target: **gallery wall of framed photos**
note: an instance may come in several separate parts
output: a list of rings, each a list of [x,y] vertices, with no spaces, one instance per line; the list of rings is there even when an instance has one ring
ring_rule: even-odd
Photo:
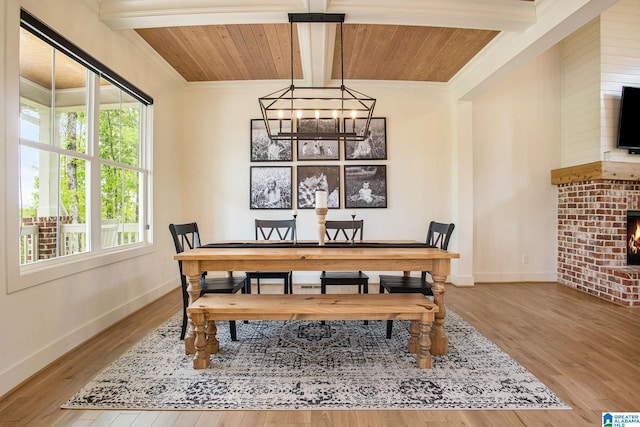
[[[373,117],[370,124],[370,137],[362,141],[316,140],[273,141],[269,139],[263,119],[250,119],[250,209],[315,209],[315,193],[318,189],[327,191],[329,209],[388,208],[387,177],[387,146],[386,117]],[[297,129],[306,129],[315,132],[337,133],[340,127],[346,130],[361,133],[366,122],[365,118],[345,119],[342,124],[338,119],[304,119],[297,119]],[[291,119],[270,120],[270,127],[285,131],[291,131]]]

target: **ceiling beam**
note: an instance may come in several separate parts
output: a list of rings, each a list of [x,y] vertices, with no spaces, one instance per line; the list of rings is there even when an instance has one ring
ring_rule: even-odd
[[[538,22],[531,30],[524,33],[503,33],[499,35],[490,43],[473,59],[450,81],[450,85],[454,99],[471,100],[482,93],[505,77],[553,46],[615,4],[619,0],[564,0],[560,1],[546,0],[538,0]]]
[[[317,23],[315,22],[306,24],[298,23],[298,30],[300,35],[300,27],[305,27],[309,36],[308,43],[304,44],[309,49],[305,51],[300,43],[301,58],[304,80],[303,85],[315,87],[321,87],[329,85],[331,78],[336,23]],[[305,0],[309,13],[327,13],[327,0]],[[344,21],[344,16],[335,18],[339,21],[334,22]]]
[[[304,77],[303,86],[327,86],[331,80],[331,71],[333,68],[333,47],[335,42],[336,30],[337,24],[318,24],[314,23],[306,24],[296,24],[298,28],[298,40],[300,44],[300,59],[302,63],[302,74]]]
[[[333,61],[333,53],[335,40],[336,24],[298,23],[297,26],[301,56],[301,60],[304,79],[303,85],[308,86],[326,86],[330,83]]]
[[[338,12],[346,14],[345,22],[352,24],[379,24],[425,26],[478,29],[505,31],[523,31],[536,23],[536,14],[535,3],[531,1],[497,0],[484,0],[480,2],[476,0],[369,0],[365,2],[350,0],[328,0],[328,12]]]
[[[322,1],[306,0],[237,0],[183,0],[179,2],[172,0],[100,0],[100,19],[114,29],[154,28],[152,27],[264,23],[287,23],[289,13],[319,12],[346,13],[345,23],[409,25],[483,29],[505,31],[524,31],[536,22],[536,9],[534,1],[502,0],[367,0],[326,0]]]
[[[258,0],[242,0],[237,2],[226,0],[184,0],[177,2],[173,0],[100,0],[100,19],[113,29],[126,29],[206,25],[245,24],[268,23],[287,23],[289,12],[309,12],[306,6],[301,0],[270,0],[266,2]]]

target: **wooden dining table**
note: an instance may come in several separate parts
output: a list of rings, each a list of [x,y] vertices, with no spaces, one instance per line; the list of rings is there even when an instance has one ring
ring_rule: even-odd
[[[402,271],[404,275],[408,275],[413,271],[430,271],[433,279],[432,289],[438,310],[431,329],[431,354],[443,355],[448,353],[448,341],[445,329],[446,312],[444,299],[446,278],[450,273],[450,261],[459,258],[459,254],[411,241],[362,241],[353,243],[331,244],[320,245],[316,242],[290,242],[241,241],[213,243],[177,254],[173,258],[182,262],[183,274],[187,277],[189,300],[190,305],[200,297],[200,279],[203,272],[212,271],[232,272],[257,270],[264,271],[315,271],[332,270],[341,271],[352,270],[375,271]],[[195,354],[195,335],[193,322],[189,319],[188,331],[185,337],[185,349],[188,354]]]

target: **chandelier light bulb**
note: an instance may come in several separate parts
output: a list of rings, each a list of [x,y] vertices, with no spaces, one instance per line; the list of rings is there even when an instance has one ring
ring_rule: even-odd
[[[319,119],[320,114],[318,110],[316,110],[315,113],[315,118],[318,119]]]
[[[333,110],[333,118],[336,119],[338,118],[338,112],[335,110]]]
[[[352,110],[351,113],[351,118],[354,119],[357,117],[357,112],[354,110]]]
[[[302,116],[302,112],[303,111],[299,110],[297,112],[297,117],[299,120]]]
[[[283,117],[283,112],[282,110],[278,110],[278,118],[282,119]]]

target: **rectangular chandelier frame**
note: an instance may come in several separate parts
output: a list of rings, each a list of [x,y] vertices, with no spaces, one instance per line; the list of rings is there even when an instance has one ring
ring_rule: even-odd
[[[267,133],[271,140],[340,140],[361,141],[369,138],[369,128],[375,105],[376,99],[350,88],[344,86],[343,30],[344,14],[305,13],[289,13],[291,54],[291,85],[260,98],[259,102]],[[298,23],[340,23],[341,86],[315,87],[295,87],[293,80],[293,22]],[[328,119],[335,119],[336,126],[328,129],[320,125]],[[363,126],[356,131],[355,122],[365,118]],[[282,126],[282,120],[290,120],[290,126]],[[347,121],[352,121],[352,126],[347,126]],[[271,125],[279,122],[278,126]],[[346,131],[350,127],[352,131]]]

